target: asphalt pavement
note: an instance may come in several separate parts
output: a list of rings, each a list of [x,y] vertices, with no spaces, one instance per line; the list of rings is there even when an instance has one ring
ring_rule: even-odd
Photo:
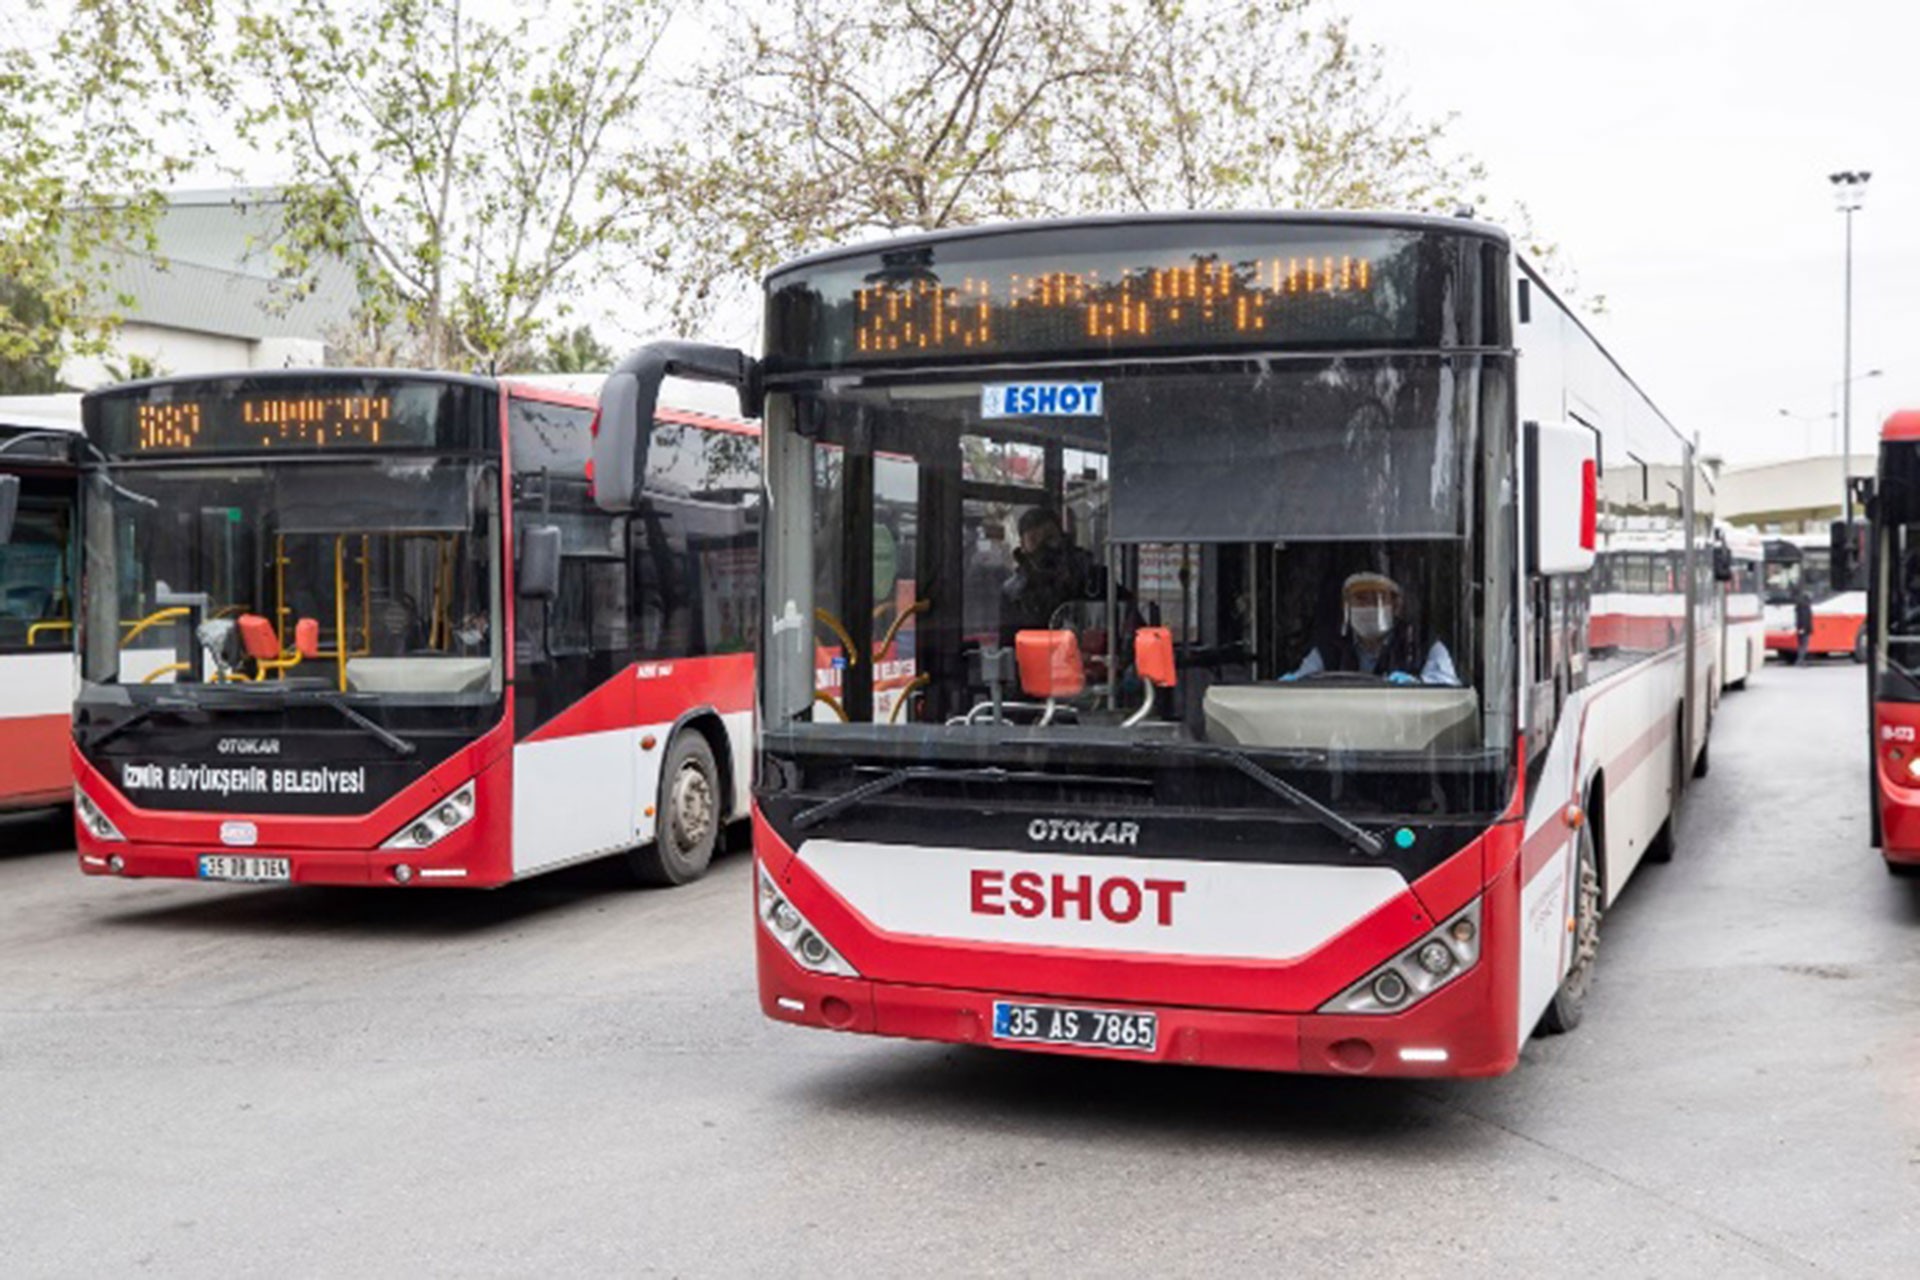
[[[0,825],[0,1276],[505,1274],[740,1275],[1319,1275],[1366,1265],[1400,1274],[1905,1275],[1920,1271],[1920,890],[1888,876],[1867,842],[1861,669],[1834,663],[1765,671],[1721,704],[1709,777],[1691,792],[1672,865],[1644,867],[1605,922],[1598,983],[1577,1033],[1530,1044],[1517,1071],[1499,1081],[1395,1084],[1092,1062],[808,1032],[761,1020],[752,987],[749,859],[733,853],[703,883],[671,891],[634,891],[604,864],[489,893],[301,890],[82,879],[59,827]]]

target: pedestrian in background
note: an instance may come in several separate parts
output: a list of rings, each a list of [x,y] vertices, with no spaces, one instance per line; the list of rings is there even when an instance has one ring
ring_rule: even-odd
[[[1803,663],[1807,655],[1813,622],[1812,604],[1810,593],[1802,586],[1796,593],[1794,603],[1795,628],[1797,641],[1796,664]]]

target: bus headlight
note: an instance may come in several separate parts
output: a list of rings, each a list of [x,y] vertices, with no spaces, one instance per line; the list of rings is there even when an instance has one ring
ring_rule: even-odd
[[[1471,969],[1479,957],[1481,934],[1481,900],[1476,898],[1471,904],[1324,1005],[1318,1012],[1349,1014],[1391,1014],[1405,1010]]]
[[[94,839],[102,841],[124,842],[126,838],[115,825],[77,785],[74,790],[76,811],[80,823]]]
[[[781,893],[764,868],[757,868],[757,914],[761,924],[803,968],[820,973],[856,978],[860,975],[824,938],[821,934]]]
[[[383,844],[384,849],[418,849],[434,844],[471,821],[476,811],[474,783],[469,782],[450,796],[437,802],[423,813],[402,827],[398,833]]]

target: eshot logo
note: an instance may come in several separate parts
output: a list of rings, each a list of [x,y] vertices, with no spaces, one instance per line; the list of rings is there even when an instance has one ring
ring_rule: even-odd
[[[1017,417],[1097,417],[1102,413],[1103,387],[1099,382],[1044,382],[1040,383],[984,384],[981,390],[981,415],[984,420]]]

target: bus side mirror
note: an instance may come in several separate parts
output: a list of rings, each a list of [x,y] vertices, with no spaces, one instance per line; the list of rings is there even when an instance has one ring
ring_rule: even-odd
[[[592,427],[590,474],[593,496],[601,510],[619,515],[637,508],[646,471],[648,449],[662,382],[670,376],[730,385],[738,392],[743,417],[759,417],[758,365],[738,349],[681,341],[661,341],[642,346],[623,359],[603,383]]]
[[[1526,422],[1523,436],[1526,489],[1525,532],[1529,572],[1539,574],[1584,573],[1593,567],[1597,542],[1598,473],[1594,433],[1576,424]]]
[[[562,531],[557,525],[529,525],[520,532],[516,571],[517,592],[523,598],[551,601],[558,595],[561,563]]]
[[[1733,560],[1731,550],[1725,544],[1716,544],[1713,548],[1713,576],[1716,581],[1724,583],[1733,580]]]
[[[17,512],[20,487],[20,477],[11,475],[0,476],[0,546],[10,542]]]

